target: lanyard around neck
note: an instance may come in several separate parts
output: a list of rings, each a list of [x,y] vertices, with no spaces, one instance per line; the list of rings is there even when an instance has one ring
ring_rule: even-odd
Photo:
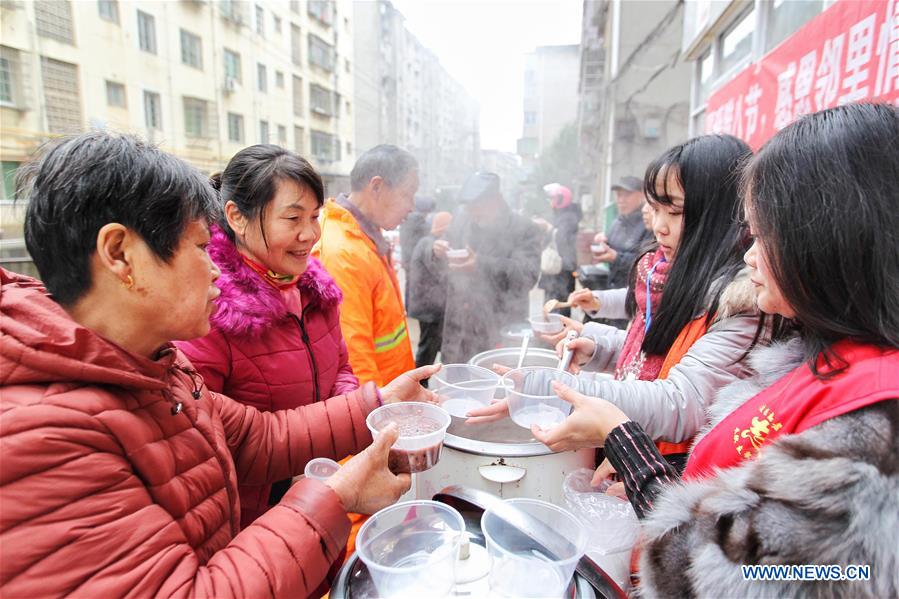
[[[646,300],[645,323],[644,335],[647,334],[651,325],[652,319],[651,281],[656,268],[661,264],[667,261],[663,258],[651,267],[647,275],[646,282]]]

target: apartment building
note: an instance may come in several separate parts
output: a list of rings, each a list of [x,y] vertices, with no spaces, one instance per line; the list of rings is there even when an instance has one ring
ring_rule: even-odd
[[[466,176],[478,168],[480,155],[479,107],[460,83],[449,74],[432,51],[424,46],[405,26],[403,15],[387,0],[354,2],[355,28],[354,50],[356,58],[355,93],[358,110],[356,124],[356,145],[360,152],[382,143],[391,143],[407,149],[418,158],[420,166],[420,194],[433,195],[441,189],[461,184]]]
[[[47,139],[96,127],[138,134],[208,173],[220,170],[237,150],[256,143],[276,143],[308,157],[324,176],[329,193],[345,190],[355,157],[353,143],[353,30],[351,1],[185,0],[157,1],[131,0],[3,0],[0,4],[0,153],[2,157],[4,199],[13,197],[10,173]]]

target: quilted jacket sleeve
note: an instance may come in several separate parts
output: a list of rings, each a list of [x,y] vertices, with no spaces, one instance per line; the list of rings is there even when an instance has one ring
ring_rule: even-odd
[[[373,383],[368,383],[358,390],[317,403],[290,410],[262,412],[218,394],[214,394],[226,433],[227,441],[233,455],[239,484],[255,485],[268,483],[301,474],[307,462],[314,457],[328,457],[339,460],[371,444],[371,434],[364,422],[367,414],[377,406],[377,392]],[[314,426],[325,421],[331,426]]]
[[[241,532],[222,529],[223,547],[204,560],[171,512],[152,499],[157,489],[137,476],[123,448],[102,424],[88,413],[53,405],[8,409],[0,417],[0,452],[3,456],[0,474],[0,595],[7,597],[44,597],[68,595],[85,597],[148,596],[207,597],[306,597],[318,586],[346,543],[351,524],[339,499],[328,487],[316,481],[302,481],[291,488],[279,504]],[[203,489],[186,489],[185,499],[200,501]],[[205,499],[206,511],[218,509],[215,495]],[[91,397],[82,398],[89,406]]]

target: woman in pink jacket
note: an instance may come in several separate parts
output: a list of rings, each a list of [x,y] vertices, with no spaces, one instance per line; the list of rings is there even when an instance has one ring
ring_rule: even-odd
[[[397,432],[392,430],[347,463],[327,481],[304,480],[292,486],[276,506],[241,530],[237,485],[263,485],[301,473],[308,459],[317,455],[339,457],[371,443],[367,428],[354,425],[380,402],[372,383],[321,404],[321,411],[344,434],[324,437],[301,409],[264,413],[209,390],[188,360],[169,340],[205,336],[219,291],[214,284],[220,272],[206,252],[210,237],[208,223],[217,212],[217,199],[203,177],[188,164],[130,137],[93,132],[58,142],[30,171],[25,236],[28,249],[45,283],[0,270],[0,597],[196,596],[305,597],[315,592],[346,543],[351,526],[346,511],[370,513],[395,501],[411,484],[407,475],[394,476],[387,470],[387,454]],[[385,400],[427,398],[429,394],[408,378],[380,393]]]
[[[329,451],[335,437],[352,436],[353,429],[365,429],[365,413],[338,425],[329,419],[327,407],[332,398],[360,387],[353,374],[339,324],[340,289],[310,252],[320,235],[319,214],[324,198],[322,178],[305,159],[277,145],[254,145],[235,154],[222,174],[213,176],[212,183],[219,191],[224,214],[213,230],[208,252],[222,273],[216,284],[221,290],[209,335],[177,344],[202,375],[208,388],[263,411],[300,407],[313,433],[314,451]],[[291,483],[287,479],[268,486],[240,486],[242,525],[246,526],[279,500]]]

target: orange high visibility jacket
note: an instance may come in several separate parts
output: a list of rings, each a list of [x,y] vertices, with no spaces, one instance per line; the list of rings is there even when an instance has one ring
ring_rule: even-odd
[[[415,367],[406,324],[406,319],[399,282],[389,256],[380,256],[373,241],[365,234],[352,214],[330,198],[322,209],[322,235],[313,252],[340,287],[344,296],[340,311],[341,329],[349,351],[349,361],[361,384],[372,380],[379,386],[383,386],[402,373]]]

